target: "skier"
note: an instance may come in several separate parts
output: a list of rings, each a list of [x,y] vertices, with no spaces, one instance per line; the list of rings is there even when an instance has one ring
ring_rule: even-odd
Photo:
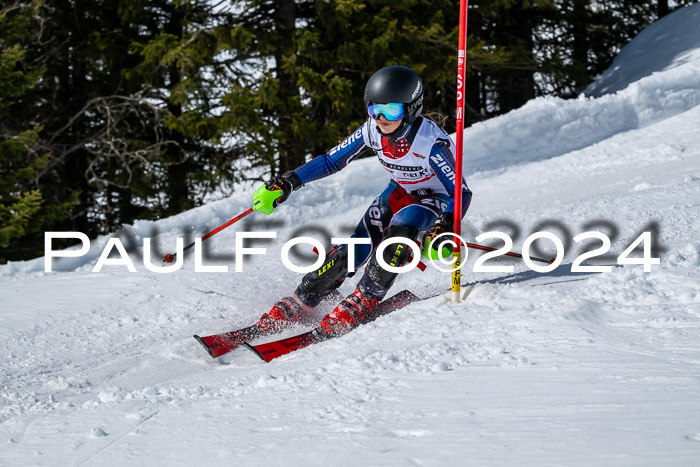
[[[374,73],[366,84],[364,98],[369,119],[338,146],[293,170],[271,178],[257,190],[254,196],[254,209],[269,215],[294,192],[304,185],[339,171],[365,151],[373,150],[384,167],[392,176],[392,180],[370,206],[357,226],[352,238],[371,238],[372,245],[354,245],[354,271],[368,263],[355,291],[342,301],[319,325],[318,332],[333,336],[341,334],[367,319],[376,305],[385,297],[398,275],[381,267],[376,258],[376,248],[385,238],[404,237],[415,241],[424,230],[424,242],[429,242],[439,234],[453,231],[453,197],[455,186],[454,156],[455,146],[447,134],[433,121],[420,115],[423,105],[424,89],[420,78],[412,69],[402,66],[388,66]],[[264,313],[257,325],[262,332],[274,332],[295,321],[299,320],[352,275],[348,273],[348,245],[332,247],[321,267],[305,276],[291,297],[286,297],[277,302],[268,313]],[[383,252],[387,264],[399,266],[410,260],[411,248],[399,242]],[[463,216],[469,206],[472,194],[463,179]],[[436,250],[451,237],[443,236],[430,247]]]

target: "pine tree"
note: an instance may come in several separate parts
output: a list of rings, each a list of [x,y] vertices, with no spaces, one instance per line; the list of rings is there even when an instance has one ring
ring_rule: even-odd
[[[31,3],[14,3],[0,9],[0,100],[0,263],[39,255],[43,244],[43,231],[65,216],[68,207],[74,200],[59,203],[44,199],[38,180],[48,164],[51,154],[42,148],[39,134],[42,129],[41,125],[15,119],[17,109],[32,106],[34,102],[28,96],[31,90],[36,87],[44,70],[41,63],[28,60],[26,50],[33,43],[41,39],[43,16],[46,12],[43,2],[36,0]]]
[[[537,25],[541,19],[542,13],[549,5],[548,0],[521,1],[505,0],[477,3],[474,21],[476,27],[471,29],[473,39],[479,40],[482,48],[491,50],[477,66],[480,71],[483,92],[490,94],[485,103],[488,107],[487,116],[506,112],[519,107],[536,96],[535,74],[540,71],[533,53],[533,43]]]
[[[30,257],[41,252],[44,230],[79,230],[91,236],[112,232],[133,220],[159,218],[199,205],[217,194],[229,193],[234,182],[287,171],[334,146],[368,118],[362,103],[365,82],[380,67],[395,64],[409,65],[422,76],[426,90],[424,109],[447,115],[446,130],[454,131],[456,53],[459,3],[455,0],[324,0],[239,0],[217,3],[200,0],[97,0],[15,1],[0,9],[0,261]],[[667,2],[624,0],[603,3],[586,0],[472,0],[469,15],[467,102],[467,125],[515,108],[537,95],[573,96],[610,64],[616,53],[641,29],[666,11]]]
[[[426,102],[429,109],[454,116],[456,56],[454,50],[458,27],[453,1],[388,1],[332,0],[325,2],[240,0],[233,7],[242,13],[236,18],[228,46],[240,54],[250,73],[234,83],[225,99],[227,109],[221,121],[241,143],[240,150],[249,155],[254,163],[275,173],[295,168],[307,159],[330,149],[366,119],[366,112],[362,104],[365,81],[379,68],[393,64],[409,65],[422,76],[426,89]]]
[[[607,2],[596,2],[589,0],[552,0],[552,8],[546,10],[537,27],[533,51],[540,70],[538,88],[538,94],[550,94],[566,97],[572,97],[576,95],[599,74],[609,67],[620,50],[644,28],[659,18],[668,11],[663,2],[651,2],[647,0],[618,0]],[[692,0],[681,0],[675,3],[676,8],[692,3]]]

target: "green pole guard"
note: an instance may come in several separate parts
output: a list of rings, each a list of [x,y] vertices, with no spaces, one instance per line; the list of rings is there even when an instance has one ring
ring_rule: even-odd
[[[272,214],[275,208],[274,201],[278,198],[282,196],[282,190],[269,191],[263,183],[256,191],[253,198],[253,209],[266,215]]]
[[[422,254],[427,260],[434,261],[439,261],[440,257],[439,256],[440,252],[432,247],[432,239],[424,244],[422,250]],[[453,251],[453,245],[447,244],[442,247],[442,255],[443,259],[447,259],[452,255]]]

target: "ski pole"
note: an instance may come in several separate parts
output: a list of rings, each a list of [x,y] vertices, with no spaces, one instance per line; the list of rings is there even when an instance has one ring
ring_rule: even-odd
[[[250,214],[254,211],[252,207],[251,208],[242,213],[213,230],[201,237],[202,242],[224,229],[228,227],[242,219]],[[175,260],[176,254],[166,254],[164,258],[163,262],[169,263],[173,263]],[[183,249],[183,253],[188,250],[195,246],[195,242],[192,242]]]
[[[494,248],[485,246],[471,243],[466,243],[466,246],[469,248],[477,249],[485,251],[495,251],[498,249]],[[555,258],[548,260],[543,259],[531,256],[530,255],[530,259],[536,261],[551,264],[554,262]],[[523,255],[516,253],[512,252],[508,252],[504,255],[523,259]]]

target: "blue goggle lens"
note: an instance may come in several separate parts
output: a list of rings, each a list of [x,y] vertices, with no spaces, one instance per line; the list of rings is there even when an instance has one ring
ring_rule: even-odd
[[[367,106],[368,114],[374,119],[378,119],[380,114],[384,116],[388,121],[394,121],[401,120],[404,116],[403,104],[399,103],[377,104],[371,102],[367,102]]]

